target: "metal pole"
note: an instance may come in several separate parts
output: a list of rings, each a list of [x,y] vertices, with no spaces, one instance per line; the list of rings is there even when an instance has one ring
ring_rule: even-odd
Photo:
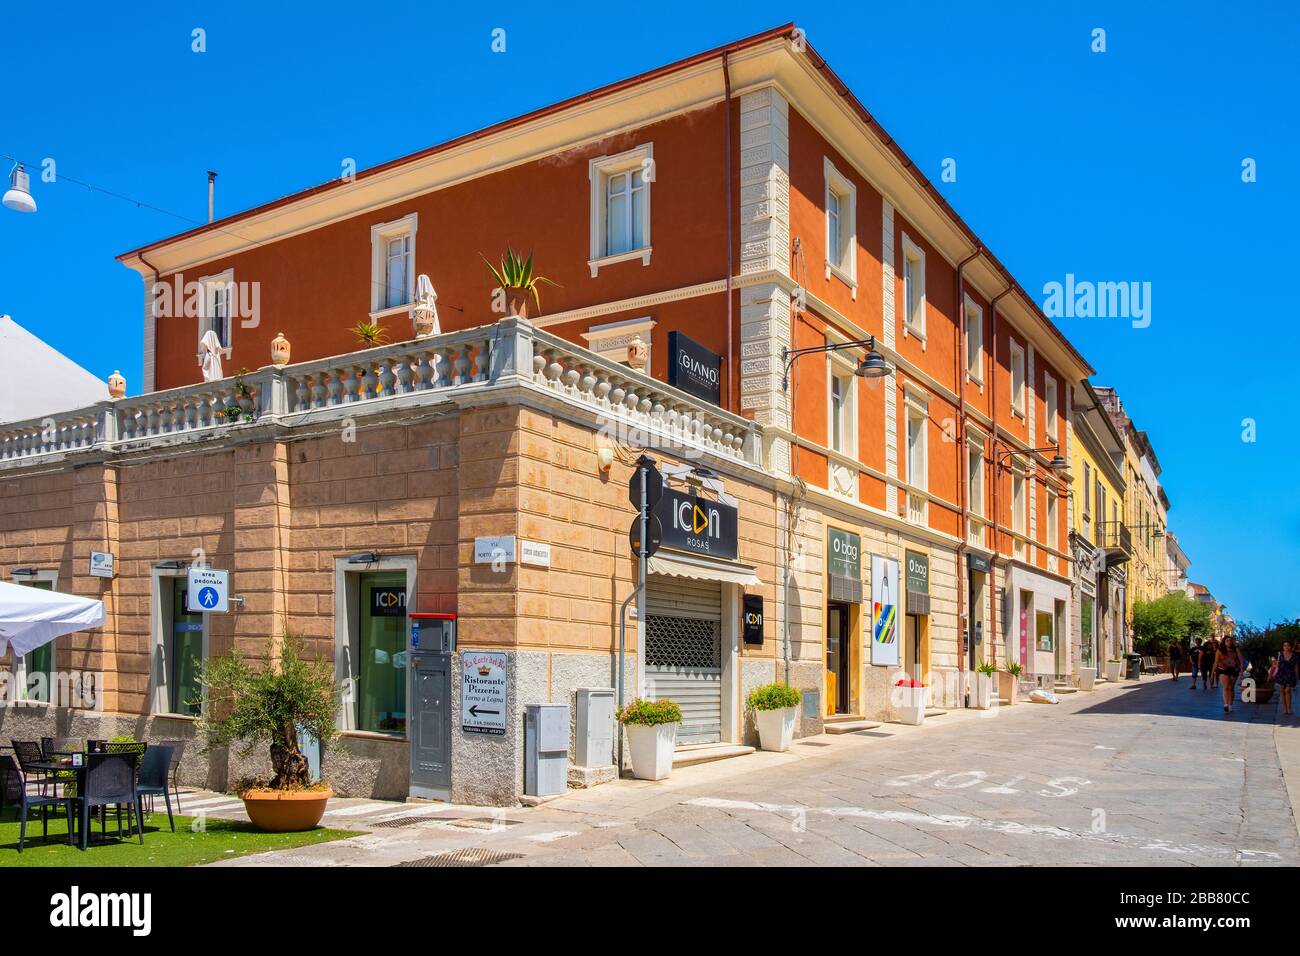
[[[625,660],[626,610],[631,600],[638,599],[645,587],[647,564],[648,502],[647,479],[647,465],[641,464],[639,468],[641,497],[638,520],[640,525],[638,555],[638,579],[636,588],[622,604],[620,610],[619,661],[617,679],[617,706],[621,710],[625,702],[624,682]],[[618,737],[618,772],[620,776],[623,768],[624,745],[622,729],[620,725]]]

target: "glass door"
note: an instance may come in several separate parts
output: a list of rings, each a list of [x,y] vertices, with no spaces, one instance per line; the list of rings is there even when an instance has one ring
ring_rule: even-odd
[[[203,614],[187,611],[187,583],[185,577],[174,577],[172,583],[171,640],[166,662],[167,671],[168,709],[170,713],[197,716],[201,712],[200,693],[197,669],[203,655]]]
[[[406,733],[406,574],[399,571],[362,574],[360,584],[360,622],[358,648],[357,699],[357,730],[400,735]]]

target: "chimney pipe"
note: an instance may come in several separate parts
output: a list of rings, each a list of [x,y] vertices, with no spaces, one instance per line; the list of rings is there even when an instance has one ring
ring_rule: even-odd
[[[208,181],[208,222],[211,223],[214,219],[214,200],[215,180],[218,174],[214,171],[207,171]]]

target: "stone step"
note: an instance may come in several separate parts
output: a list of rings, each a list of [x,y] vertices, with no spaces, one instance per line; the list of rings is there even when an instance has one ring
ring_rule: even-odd
[[[735,757],[745,756],[754,753],[756,748],[751,746],[717,744],[713,745],[696,745],[677,749],[674,755],[673,768],[685,767]]]
[[[928,718],[942,716],[948,714],[948,710],[936,707],[926,708],[925,715]]]
[[[840,735],[878,728],[880,723],[860,718],[847,720],[839,720],[832,722],[829,718],[825,721],[824,732],[830,735]]]
[[[862,715],[858,714],[834,714],[823,717],[824,724],[828,724],[858,721],[864,719]]]
[[[1053,692],[1059,695],[1064,694],[1072,694],[1078,692],[1078,688],[1068,685],[1058,684],[1053,688]]]

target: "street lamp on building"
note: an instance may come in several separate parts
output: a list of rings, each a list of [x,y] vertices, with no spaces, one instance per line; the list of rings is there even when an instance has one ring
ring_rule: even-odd
[[[5,192],[0,202],[5,207],[15,211],[28,213],[35,212],[37,208],[36,202],[31,194],[29,176],[21,163],[16,163],[11,172],[10,178],[11,182],[10,188]]]
[[[1021,449],[1012,449],[1001,454],[997,461],[999,469],[1005,469],[1007,460],[1013,457],[1020,456],[1027,457],[1034,454],[1044,454],[1048,452],[1053,452],[1053,456],[1047,466],[1059,477],[1064,475],[1068,469],[1068,462],[1060,455],[1058,447],[1054,445],[1050,445],[1039,448]]]
[[[870,336],[865,339],[796,349],[782,348],[783,367],[783,391],[788,390],[789,384],[789,373],[795,361],[802,356],[810,354],[837,352],[857,348],[866,349],[866,355],[859,360],[854,372],[856,376],[868,379],[877,379],[892,374],[894,370],[877,349],[874,336]]]

